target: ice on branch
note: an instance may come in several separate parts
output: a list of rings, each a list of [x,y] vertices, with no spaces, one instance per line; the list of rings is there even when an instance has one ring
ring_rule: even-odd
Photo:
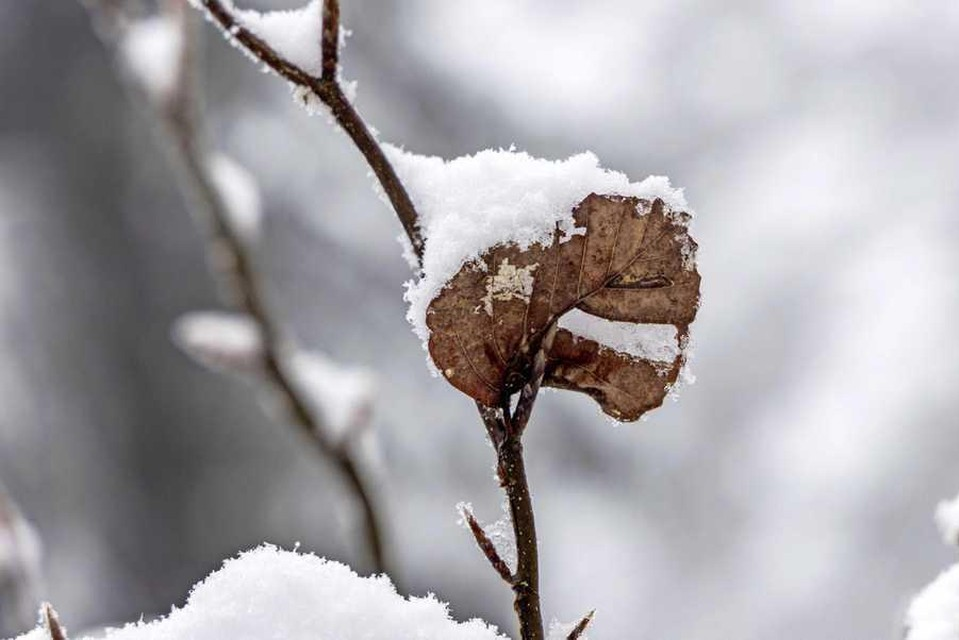
[[[160,15],[139,20],[132,23],[126,30],[120,45],[121,58],[126,69],[142,87],[150,100],[158,104],[170,98],[175,90],[180,72],[183,33],[176,19],[169,16]]]
[[[236,373],[253,373],[259,370],[263,355],[263,348],[261,332],[256,322],[251,318],[243,314],[208,311],[186,313],[175,322],[172,332],[174,343],[184,352],[199,363],[211,369]]]
[[[317,352],[297,352],[288,358],[288,365],[295,381],[315,410],[323,418],[323,422],[331,435],[339,439],[346,436],[361,423],[370,410],[375,390],[375,376],[370,370],[359,367],[346,367]]]
[[[214,154],[209,160],[210,174],[216,189],[219,194],[233,230],[245,243],[253,243],[259,234],[262,214],[261,196],[255,179],[249,171],[230,157],[223,154]]]
[[[406,298],[409,304],[408,318],[425,347],[430,336],[425,317],[430,303],[457,272],[495,245],[511,243],[526,248],[536,243],[549,245],[558,226],[567,239],[584,231],[574,227],[573,208],[590,194],[633,196],[645,199],[661,198],[672,209],[687,210],[682,190],[671,188],[668,178],[655,176],[633,183],[625,174],[601,168],[597,157],[588,151],[556,162],[513,150],[487,150],[452,160],[416,155],[386,144],[385,150],[418,209],[425,247],[420,278],[408,284]],[[624,344],[646,344],[645,337],[631,334],[620,339]],[[649,345],[657,354],[662,349]]]
[[[450,618],[448,606],[432,596],[403,598],[386,576],[360,577],[347,566],[308,554],[300,554],[265,545],[225,562],[223,567],[195,586],[183,608],[175,608],[165,618],[149,623],[135,623],[106,632],[106,640],[262,640],[270,638],[287,640],[508,640],[494,628],[479,620],[459,623]],[[39,638],[26,634],[21,640]]]
[[[959,494],[951,500],[939,502],[935,514],[935,520],[943,539],[946,544],[954,546],[959,546]]]
[[[0,633],[17,631],[29,625],[34,618],[34,612],[39,600],[41,583],[41,546],[39,538],[34,529],[0,487],[0,606]]]

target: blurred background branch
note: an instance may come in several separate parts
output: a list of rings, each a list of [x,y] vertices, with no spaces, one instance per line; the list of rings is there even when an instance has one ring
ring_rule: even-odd
[[[105,42],[118,57],[117,63],[133,92],[142,100],[146,117],[155,121],[155,128],[168,149],[198,223],[206,227],[209,261],[233,306],[253,323],[257,336],[253,374],[277,396],[270,401],[279,408],[279,419],[293,423],[320,454],[333,462],[360,511],[362,537],[372,571],[391,573],[387,558],[383,519],[369,480],[364,476],[354,438],[334,433],[306,398],[291,369],[297,348],[289,342],[270,311],[253,251],[259,226],[259,212],[243,214],[228,190],[238,187],[216,175],[217,161],[225,162],[208,150],[198,89],[198,39],[193,12],[188,9],[186,0],[163,0],[157,16],[139,19],[158,21],[156,28],[170,29],[168,34],[139,36],[167,40],[143,45],[135,41],[138,24],[115,3],[86,0]],[[351,429],[362,430],[369,413],[368,407],[355,407],[360,424],[349,424]],[[142,56],[159,56],[138,66]]]

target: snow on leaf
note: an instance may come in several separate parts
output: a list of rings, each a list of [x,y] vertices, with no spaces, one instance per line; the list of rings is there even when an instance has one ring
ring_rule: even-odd
[[[172,330],[173,341],[181,350],[199,363],[213,370],[248,374],[257,372],[261,365],[263,354],[262,336],[257,323],[245,314],[205,311],[184,314],[176,321]]]
[[[523,247],[514,243],[496,245],[475,261],[463,267],[430,304],[426,320],[430,330],[429,349],[433,361],[452,385],[487,406],[499,406],[503,397],[516,392],[525,381],[528,355],[538,350],[548,329],[573,309],[612,322],[600,331],[575,333],[581,320],[559,330],[548,352],[544,385],[586,393],[595,399],[610,417],[629,422],[661,404],[683,368],[689,327],[698,311],[700,278],[693,259],[696,245],[687,232],[688,214],[669,208],[662,200],[590,194],[572,210],[575,234],[564,233],[556,224],[551,242]],[[656,344],[653,361],[647,354],[619,350],[637,339],[630,326],[626,336],[621,335],[624,326],[671,325],[670,350]]]
[[[461,623],[451,619],[447,605],[430,596],[422,598],[400,596],[387,576],[360,577],[345,565],[307,554],[285,551],[269,545],[264,545],[225,562],[222,567],[193,588],[183,608],[174,607],[167,617],[148,623],[138,622],[108,631],[104,640],[259,640],[271,638],[287,640],[316,640],[323,638],[342,640],[509,640],[493,627],[477,619]],[[34,640],[40,636],[27,634],[19,640]]]
[[[682,191],[671,187],[668,178],[655,176],[633,183],[624,173],[603,169],[594,153],[586,152],[556,161],[534,157],[514,149],[487,150],[450,160],[414,154],[387,144],[384,151],[408,190],[420,216],[419,223],[425,242],[421,274],[415,282],[409,283],[406,298],[410,304],[407,317],[426,348],[429,336],[426,320],[428,306],[446,285],[466,264],[473,263],[494,246],[513,243],[524,249],[536,243],[551,244],[558,224],[564,236],[582,233],[575,227],[572,211],[590,193],[631,196],[647,200],[661,199],[673,210],[688,210]]]

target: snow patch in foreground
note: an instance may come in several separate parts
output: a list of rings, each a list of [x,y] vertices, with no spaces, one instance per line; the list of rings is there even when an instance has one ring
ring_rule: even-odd
[[[316,640],[323,638],[342,640],[509,640],[494,628],[479,620],[459,623],[450,618],[448,606],[431,595],[423,598],[400,596],[387,576],[360,577],[345,565],[311,555],[283,550],[271,545],[264,545],[225,562],[223,567],[195,586],[183,608],[174,608],[167,617],[148,623],[132,623],[120,629],[108,630],[106,640],[262,640],[270,638],[289,640]],[[35,630],[18,640],[33,640],[45,636]]]

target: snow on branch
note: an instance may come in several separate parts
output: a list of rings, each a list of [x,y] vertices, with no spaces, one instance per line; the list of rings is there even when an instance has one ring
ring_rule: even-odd
[[[167,617],[148,623],[132,623],[106,633],[105,640],[264,640],[270,638],[289,640],[317,640],[321,638],[335,640],[509,640],[493,627],[478,619],[460,623],[451,618],[448,606],[431,595],[424,597],[402,597],[385,575],[361,577],[345,565],[312,555],[286,551],[270,545],[264,545],[225,562],[223,566],[193,588],[183,608],[174,607]],[[50,640],[41,628],[22,636],[17,640]]]
[[[366,368],[345,366],[334,361],[322,353],[312,352],[296,352],[286,359],[293,378],[304,397],[309,401],[313,409],[323,417],[329,436],[340,445],[345,444],[367,421],[372,408],[375,390],[375,374]]]
[[[248,170],[232,158],[222,153],[214,153],[208,159],[210,178],[219,193],[226,219],[232,230],[241,240],[252,245],[258,237],[261,225],[262,207],[260,191],[256,180]]]
[[[153,103],[159,104],[174,97],[182,67],[183,31],[176,16],[161,14],[134,21],[126,27],[119,44],[121,61],[125,68],[136,80]]]
[[[258,323],[252,318],[245,314],[206,311],[188,313],[180,317],[175,323],[171,332],[174,343],[184,352],[199,363],[213,370],[235,373],[251,374],[261,371],[264,354],[262,334]]]
[[[226,39],[246,53],[250,58],[291,83],[296,98],[313,112],[322,104],[327,108],[332,119],[341,127],[364,157],[398,216],[415,255],[422,255],[423,245],[416,208],[375,136],[352,104],[355,94],[355,84],[342,81],[339,53],[345,34],[339,23],[338,3],[333,0],[313,0],[300,10],[262,13],[236,8],[231,0],[189,0],[218,26]],[[335,47],[331,41],[333,34],[337,35]]]

